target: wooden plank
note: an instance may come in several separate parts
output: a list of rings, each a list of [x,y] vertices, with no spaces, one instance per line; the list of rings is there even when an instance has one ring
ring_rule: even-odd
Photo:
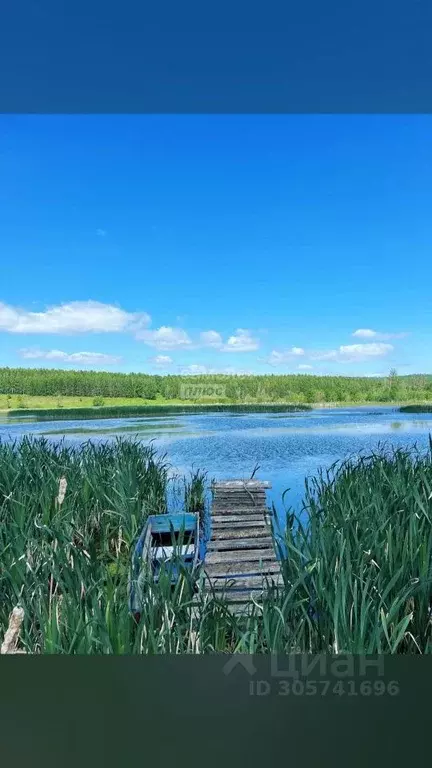
[[[227,510],[231,509],[236,510],[242,510],[249,511],[253,512],[259,510],[259,511],[267,509],[269,507],[264,503],[250,503],[243,501],[234,502],[223,500],[212,504],[212,510],[215,512],[220,509],[223,510]]]
[[[257,610],[254,604],[250,601],[246,603],[229,603],[227,607],[230,615],[237,617],[241,620],[243,618],[247,618],[252,612]]]
[[[211,523],[212,532],[221,531],[241,529],[251,529],[258,528],[266,530],[268,527],[263,517],[260,518],[262,519],[246,520],[239,519],[241,520],[234,522],[230,520],[221,522],[215,522],[213,519]]]
[[[247,496],[251,497],[258,496],[265,496],[267,492],[265,488],[257,488],[243,487],[235,489],[231,488],[226,488],[220,487],[218,488],[213,486],[211,490],[214,496],[224,495],[234,497],[237,495],[240,496]]]
[[[205,581],[203,587],[205,591],[222,591],[228,593],[232,590],[239,590],[261,588],[265,588],[273,586],[282,586],[284,583],[282,573],[276,573],[274,574],[268,574],[265,578],[262,574],[254,575],[243,574],[236,577],[230,576],[217,576]]]
[[[220,528],[212,531],[211,541],[219,541],[231,539],[235,540],[249,538],[267,539],[272,534],[266,525],[250,528],[241,527],[233,529],[232,527]]]
[[[240,481],[233,481],[229,483],[220,483],[216,482],[211,484],[211,489],[215,491],[240,492],[261,492],[269,489],[271,486],[264,482],[246,481],[248,482]]]
[[[264,514],[269,508],[264,504],[243,504],[245,503],[233,504],[224,502],[219,504],[212,504],[212,514],[222,514],[231,512],[234,514]]]
[[[228,603],[249,603],[252,596],[259,602],[265,598],[268,591],[266,587],[262,589],[254,589],[242,592],[228,591],[224,592],[217,592],[216,594],[208,593],[210,597],[214,596],[215,599],[221,599]]]
[[[265,493],[250,493],[246,492],[242,493],[232,492],[224,493],[226,492],[217,492],[213,494],[213,500],[217,501],[222,499],[230,501],[241,500],[246,500],[254,503],[258,501],[265,501],[267,497]]]
[[[240,491],[231,491],[213,490],[213,499],[225,498],[230,499],[239,499],[246,498],[251,500],[258,499],[264,499],[268,497],[265,491],[249,491],[247,490],[239,492]]]
[[[267,499],[263,498],[259,498],[253,497],[252,499],[248,496],[217,496],[213,501],[213,506],[220,506],[223,504],[237,504],[237,506],[241,505],[245,507],[263,507],[267,506]]]
[[[261,560],[265,561],[270,560],[276,561],[276,557],[273,546],[266,547],[262,548],[242,551],[225,551],[217,550],[208,552],[206,556],[205,563],[209,565],[223,562],[228,563],[242,562],[249,561],[256,562]],[[255,547],[257,542],[254,540]]]
[[[242,501],[237,502],[225,501],[221,501],[214,504],[212,504],[212,512],[218,512],[219,510],[223,511],[232,509],[235,513],[237,510],[254,513],[258,512],[262,512],[266,509],[269,509],[266,504],[249,504]]]
[[[262,548],[260,549],[269,548],[273,551],[273,540],[271,536],[266,537],[261,535],[260,537],[244,538],[233,538],[217,540],[212,540],[208,543],[207,548],[208,551],[235,550],[251,549]]]
[[[241,489],[246,488],[250,489],[263,488],[271,488],[271,485],[269,481],[251,480],[230,480],[226,481],[213,481],[212,488],[237,489]]]
[[[222,515],[216,514],[218,515],[212,515],[211,518],[212,527],[219,524],[225,524],[229,525],[238,523],[242,524],[251,523],[256,523],[265,522],[262,514],[241,514],[239,515],[235,514],[229,515],[231,514]]]
[[[245,515],[250,514],[258,514],[263,515],[268,513],[268,508],[264,505],[254,505],[234,504],[227,504],[223,504],[213,505],[212,510],[212,514],[241,514]]]
[[[231,539],[216,541],[211,540],[207,546],[207,551],[210,552],[214,551],[231,550],[258,549],[269,549],[273,552],[274,550],[273,545],[273,541],[271,537],[264,538],[263,536],[258,539],[256,538]]]
[[[265,575],[279,573],[281,569],[280,561],[274,560],[267,560],[261,561],[258,559],[244,562],[222,562],[213,564],[205,565],[204,572],[209,578],[223,576],[227,577],[242,574],[255,575],[260,574]]]
[[[226,508],[217,508],[212,510],[212,517],[217,516],[231,517],[234,516],[241,516],[242,518],[246,518],[252,516],[259,517],[262,519],[270,513],[264,508],[247,508],[249,509],[230,507]]]

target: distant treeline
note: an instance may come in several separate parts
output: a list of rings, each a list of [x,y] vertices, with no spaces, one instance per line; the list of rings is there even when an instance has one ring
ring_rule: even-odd
[[[192,390],[188,397],[192,402],[207,399],[200,396],[199,387],[205,387],[205,391],[211,391],[211,385],[216,388],[218,402],[291,402],[298,403],[416,401],[432,400],[432,375],[397,376],[394,372],[386,378],[369,377],[317,376],[309,375],[209,375],[203,376],[157,375],[87,371],[70,371],[47,369],[0,368],[0,394],[39,396],[90,396],[156,399],[172,400],[184,397],[184,392]],[[197,396],[193,395],[194,388],[191,384],[196,385]]]

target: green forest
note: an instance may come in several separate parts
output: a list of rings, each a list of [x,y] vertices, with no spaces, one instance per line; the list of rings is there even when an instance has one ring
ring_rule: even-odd
[[[188,400],[192,402],[247,403],[326,403],[349,402],[407,402],[432,401],[432,375],[419,375],[399,376],[393,370],[384,378],[368,377],[321,376],[301,374],[297,375],[207,375],[203,376],[157,375],[87,371],[70,371],[51,369],[0,368],[0,394],[15,396],[63,397],[138,398],[157,401]]]

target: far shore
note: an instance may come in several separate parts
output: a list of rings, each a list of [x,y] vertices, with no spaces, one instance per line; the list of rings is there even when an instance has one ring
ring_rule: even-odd
[[[105,398],[102,404],[95,406],[92,397],[39,397],[23,396],[10,396],[11,408],[0,408],[0,415],[6,418],[10,417],[14,418],[46,415],[48,421],[68,417],[74,420],[94,418],[115,418],[151,415],[166,413],[194,412],[195,411],[222,412],[230,410],[244,412],[262,412],[267,408],[271,411],[281,411],[285,409],[293,411],[305,412],[315,409],[342,409],[348,407],[393,407],[397,409],[404,406],[431,406],[431,401],[400,401],[396,402],[348,401],[307,403],[295,402],[226,402],[171,400],[152,400],[117,398]]]

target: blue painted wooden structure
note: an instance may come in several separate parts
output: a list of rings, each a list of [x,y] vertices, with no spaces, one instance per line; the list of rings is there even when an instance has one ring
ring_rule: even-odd
[[[132,554],[131,575],[129,598],[130,610],[134,613],[140,613],[140,587],[144,579],[148,578],[150,573],[156,582],[162,571],[170,578],[172,585],[177,582],[181,568],[186,568],[192,571],[197,567],[202,549],[199,531],[199,520],[197,515],[190,513],[167,513],[148,517]]]

